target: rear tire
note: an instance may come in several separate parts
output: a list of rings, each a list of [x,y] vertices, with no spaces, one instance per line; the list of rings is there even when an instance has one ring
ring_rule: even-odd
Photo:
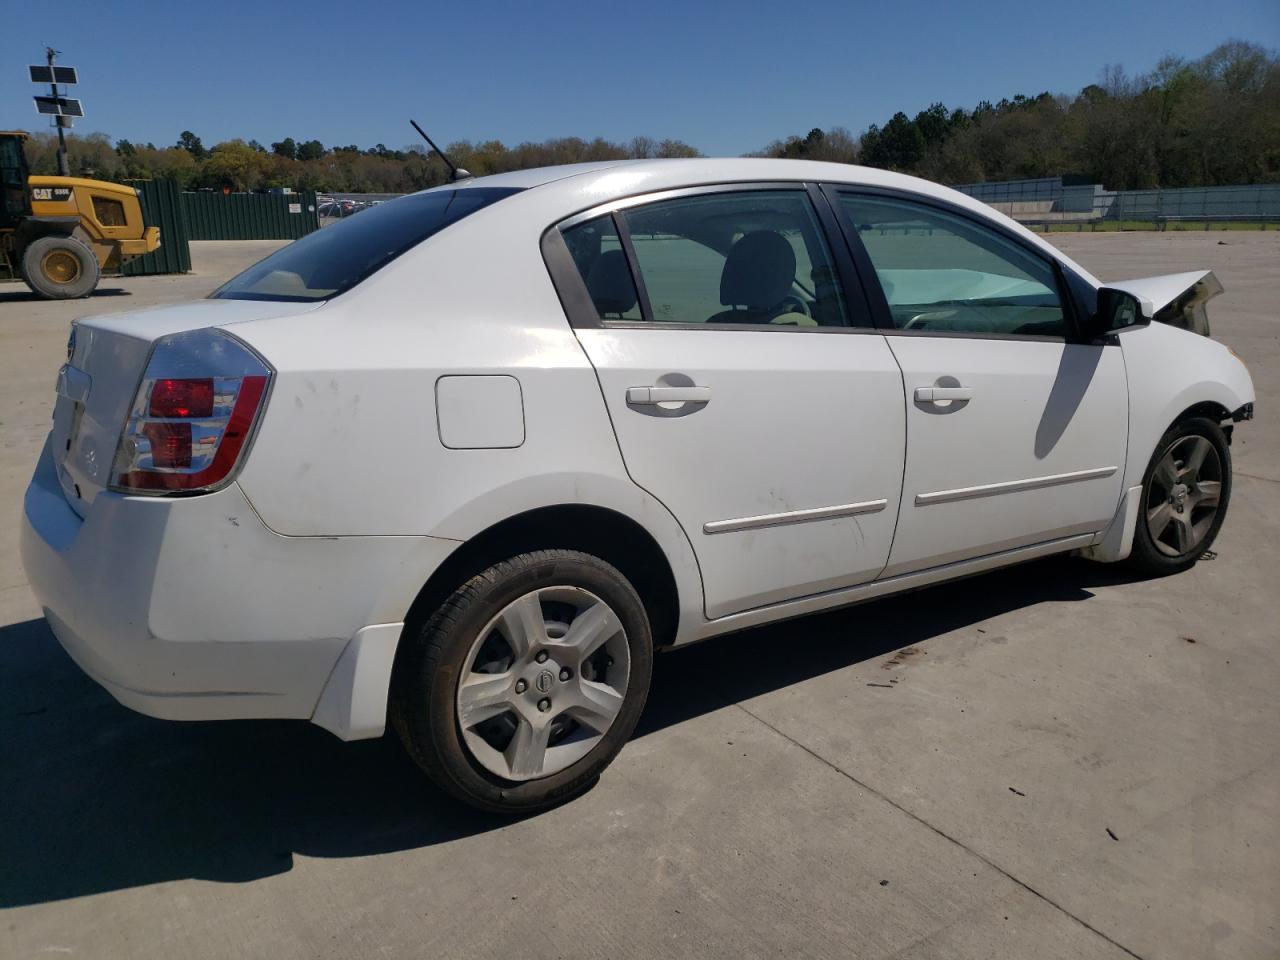
[[[652,635],[643,605],[633,586],[613,566],[590,554],[560,549],[526,553],[496,564],[468,580],[422,622],[406,624],[394,674],[390,719],[411,757],[439,787],[470,805],[492,812],[530,813],[564,802],[590,789],[633,732],[647,697],[652,667]]]
[[[100,267],[92,249],[73,237],[61,236],[45,236],[32,241],[23,251],[20,272],[27,285],[38,295],[51,299],[73,299],[88,296],[96,287],[100,277]]]
[[[1194,416],[1173,425],[1160,440],[1146,470],[1131,555],[1126,562],[1132,570],[1146,576],[1162,576],[1187,570],[1212,546],[1225,517],[1231,493],[1232,470],[1229,445],[1219,424],[1207,418]]]

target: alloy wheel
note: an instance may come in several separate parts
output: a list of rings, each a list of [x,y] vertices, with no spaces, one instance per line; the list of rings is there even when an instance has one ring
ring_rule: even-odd
[[[1222,484],[1222,467],[1219,455],[1213,444],[1203,436],[1192,435],[1181,438],[1171,445],[1158,462],[1151,476],[1146,499],[1146,521],[1151,540],[1160,552],[1171,557],[1185,556],[1204,542],[1213,525],[1219,509]]]
[[[475,760],[491,773],[506,780],[525,781],[556,774],[589,753],[607,733],[622,708],[630,677],[630,654],[625,631],[617,614],[603,600],[586,590],[569,586],[552,586],[532,591],[511,602],[480,631],[467,656],[456,695],[456,717],[464,744]]]

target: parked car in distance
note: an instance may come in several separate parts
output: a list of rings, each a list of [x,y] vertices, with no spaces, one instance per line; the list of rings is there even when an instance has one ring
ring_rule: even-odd
[[[538,810],[587,790],[631,735],[647,697],[654,651],[1057,553],[1073,552],[1159,576],[1188,569],[1215,540],[1231,496],[1230,432],[1253,414],[1254,388],[1243,362],[1210,337],[1204,302],[1222,289],[1205,270],[1106,286],[1037,236],[968,196],[883,170],[801,161],[695,159],[563,166],[459,182],[388,202],[279,250],[198,303],[78,321],[58,378],[55,421],[25,498],[22,561],[54,633],[80,666],[125,705],[158,718],[306,718],[347,740],[380,736],[390,722],[420,766],[449,793],[486,810]]]

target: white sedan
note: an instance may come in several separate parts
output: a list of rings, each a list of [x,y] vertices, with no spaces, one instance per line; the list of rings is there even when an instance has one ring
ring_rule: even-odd
[[[644,161],[559,167],[464,181],[393,201],[283,248],[199,303],[78,321],[58,380],[55,422],[25,498],[23,564],[54,633],[79,665],[124,705],[159,718],[306,718],[347,740],[380,736],[390,721],[417,762],[448,792],[482,808],[528,812],[589,788],[631,734],[646,700],[654,651],[1052,554],[1074,552],[1158,575],[1185,570],[1214,543],[1230,498],[1232,424],[1252,417],[1254,390],[1244,363],[1209,337],[1204,302],[1222,288],[1204,271],[1106,287],[1052,246],[980,202],[925,181],[848,165],[745,159]]]

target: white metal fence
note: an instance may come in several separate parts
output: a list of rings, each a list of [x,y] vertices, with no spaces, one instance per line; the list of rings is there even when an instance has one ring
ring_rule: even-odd
[[[1051,228],[1056,224],[1079,229],[1110,226],[1154,227],[1158,229],[1179,228],[1194,224],[1210,229],[1211,225],[1237,223],[1256,224],[1263,229],[1280,223],[1280,184],[1109,191],[1097,184],[1064,185],[1060,177],[1040,179],[959,185],[955,188],[991,205],[1026,224]]]

